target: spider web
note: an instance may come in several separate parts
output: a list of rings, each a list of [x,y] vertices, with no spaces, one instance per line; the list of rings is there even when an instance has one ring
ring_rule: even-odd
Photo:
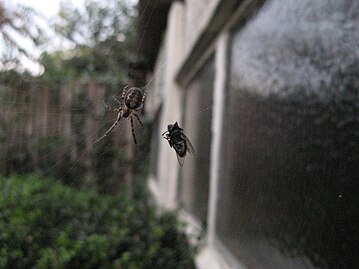
[[[124,85],[119,85],[115,87],[87,81],[79,81],[66,83],[59,86],[50,86],[37,80],[34,87],[34,78],[29,76],[21,80],[14,74],[9,74],[10,85],[0,85],[0,168],[2,173],[8,175],[36,173],[42,177],[52,177],[56,180],[88,188],[102,188],[103,192],[108,193],[112,191],[121,192],[126,188],[128,178],[135,171],[145,172],[149,154],[151,125],[146,124],[146,114],[139,115],[146,125],[142,128],[135,119],[134,123],[138,145],[134,146],[129,119],[123,118],[108,136],[95,144],[96,140],[102,136],[114,122],[117,114],[106,110],[103,101],[111,107],[116,107],[117,103],[113,101],[112,96],[120,97]],[[147,95],[150,95],[158,77],[165,67],[165,63],[159,63],[158,69],[150,78],[145,86],[141,87],[142,90],[148,89]],[[211,105],[196,111],[197,115],[210,112]],[[113,183],[121,177],[120,185],[113,188]],[[202,19],[204,10],[197,19]],[[150,8],[156,9],[157,0],[155,6]],[[164,131],[166,126],[161,126]],[[103,174],[97,174],[99,170]]]
[[[100,166],[107,162],[106,156],[113,153],[113,145],[122,139],[126,145],[133,143],[131,132],[130,122],[123,118],[110,134],[94,145],[97,139],[101,138],[116,119],[116,113],[105,111],[104,101],[111,107],[116,107],[116,103],[112,101],[112,96],[120,97],[124,85],[118,85],[110,89],[104,85],[95,85],[91,82],[76,81],[59,87],[50,87],[46,84],[38,81],[34,84],[34,79],[29,75],[21,84],[10,87],[6,85],[2,86],[0,93],[1,125],[0,137],[4,143],[0,144],[1,154],[0,164],[5,174],[12,174],[32,172],[36,172],[43,176],[54,176],[58,180],[72,180],[79,170],[85,170],[96,163]],[[122,153],[121,158],[130,166],[125,168],[117,167],[117,174],[126,174],[127,170],[137,170],[139,165],[148,153],[150,140],[142,141],[149,131],[145,127],[141,128],[134,120],[136,137],[140,140],[138,146],[128,149],[128,153]],[[158,77],[165,67],[165,62],[159,62],[157,70],[148,80],[147,84],[141,87],[142,91],[147,90],[150,96]],[[196,111],[194,115],[210,112],[211,105]],[[151,8],[150,17],[145,24],[147,25],[152,18],[152,14],[158,3],[151,7],[146,5],[145,9]],[[197,18],[197,22],[201,20],[206,10],[202,10]],[[9,80],[15,83],[18,79],[10,74]],[[200,7],[201,3],[196,1],[193,8]],[[70,97],[65,91],[76,91]],[[141,44],[139,43],[136,49],[137,55]],[[94,119],[93,123],[89,123],[90,119]],[[84,177],[92,178],[91,174]],[[163,131],[168,126],[162,126]],[[94,94],[98,91],[102,94]],[[131,155],[129,159],[126,155]],[[144,18],[140,17],[140,21]]]

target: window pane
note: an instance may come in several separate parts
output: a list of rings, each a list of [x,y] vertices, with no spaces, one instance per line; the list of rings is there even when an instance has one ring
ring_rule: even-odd
[[[157,181],[158,177],[158,163],[159,155],[158,153],[160,136],[159,135],[159,116],[155,116],[151,130],[151,141],[150,158],[149,162],[150,162],[150,173]],[[159,112],[156,114],[160,114],[160,110]]]
[[[184,207],[200,220],[204,223],[206,221],[208,200],[209,182],[209,169],[210,155],[211,133],[212,101],[214,77],[214,57],[211,57],[201,69],[189,85],[186,91],[185,100],[185,106],[184,131],[192,143],[196,152],[196,156],[187,156],[183,167],[181,171],[180,189],[181,193],[180,197]]]
[[[359,212],[359,123],[358,58],[353,57],[350,47],[359,52],[357,14],[353,16],[354,1],[332,1],[329,7],[326,1],[285,1],[273,0],[267,2],[256,18],[234,34],[230,50],[230,77],[226,99],[223,134],[218,209],[217,233],[220,241],[250,268],[311,268],[315,266],[334,268],[356,268],[358,264],[358,246],[359,236],[356,218]]]

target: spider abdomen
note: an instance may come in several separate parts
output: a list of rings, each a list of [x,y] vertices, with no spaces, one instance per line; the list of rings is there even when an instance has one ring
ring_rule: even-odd
[[[142,91],[138,88],[134,87],[130,89],[129,89],[125,97],[125,104],[128,108],[133,109],[137,109],[141,107],[142,106],[142,102],[143,96]]]

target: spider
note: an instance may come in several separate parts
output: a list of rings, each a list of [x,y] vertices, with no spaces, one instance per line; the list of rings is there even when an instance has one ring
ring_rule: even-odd
[[[113,99],[120,105],[116,108],[111,108],[104,103],[106,109],[111,111],[117,112],[117,116],[116,120],[113,124],[107,131],[104,135],[95,141],[94,144],[98,142],[104,138],[109,135],[109,134],[115,127],[118,124],[122,117],[130,119],[132,135],[134,140],[134,143],[137,144],[137,141],[135,135],[133,120],[134,115],[139,122],[143,127],[143,124],[136,112],[140,110],[143,106],[146,96],[147,90],[143,93],[139,88],[133,87],[127,90],[128,86],[127,84],[123,90],[120,100],[116,99],[113,95]]]

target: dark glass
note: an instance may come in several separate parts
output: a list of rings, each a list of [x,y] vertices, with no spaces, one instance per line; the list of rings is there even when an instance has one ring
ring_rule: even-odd
[[[160,117],[156,116],[153,122],[153,124],[151,130],[151,138],[150,161],[149,159],[150,165],[150,173],[157,181],[158,177],[158,165],[159,153],[158,155],[159,143],[160,139],[159,132],[159,118]]]
[[[230,48],[230,76],[226,99],[222,145],[222,158],[220,175],[217,226],[218,239],[249,268],[357,268],[359,263],[359,230],[357,221],[359,210],[359,61],[357,54],[359,48],[358,23],[358,1],[292,1],[268,1],[258,15],[243,28],[235,30]]]
[[[203,66],[190,83],[186,90],[185,99],[185,108],[184,127],[183,125],[184,132],[192,143],[196,152],[196,156],[187,155],[181,172],[180,183],[180,198],[185,208],[204,224],[207,217],[209,182],[209,169],[210,157],[211,133],[212,105],[214,78],[214,55]]]

